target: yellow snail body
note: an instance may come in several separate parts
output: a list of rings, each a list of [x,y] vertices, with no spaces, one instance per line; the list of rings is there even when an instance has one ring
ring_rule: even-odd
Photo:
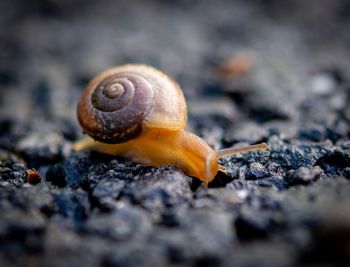
[[[259,150],[264,150],[268,148],[266,144],[261,144],[238,148],[232,148],[215,151],[199,137],[185,130],[187,115],[186,103],[180,86],[171,78],[157,69],[144,65],[131,64],[115,67],[107,70],[96,76],[86,87],[80,99],[77,110],[78,119],[85,132],[90,136],[74,145],[74,150],[91,149],[113,155],[119,155],[150,166],[157,166],[172,165],[179,168],[189,175],[200,179],[205,185],[213,180],[219,170],[225,171],[224,167],[218,164],[218,159],[236,153]]]

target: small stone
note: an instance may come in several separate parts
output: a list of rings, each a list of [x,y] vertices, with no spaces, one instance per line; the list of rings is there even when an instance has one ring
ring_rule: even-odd
[[[34,185],[40,183],[43,179],[37,170],[33,169],[28,169],[26,172],[26,178],[27,182]]]
[[[251,163],[248,168],[246,172],[245,177],[248,180],[254,180],[269,176],[270,174],[270,172],[260,163]]]
[[[311,79],[311,88],[314,93],[320,95],[330,95],[335,89],[337,85],[337,83],[331,75],[327,73],[321,73],[314,75]]]
[[[10,153],[0,150],[0,180],[3,187],[6,186],[16,186],[14,187],[22,186],[25,181],[27,167],[25,163],[14,155]]]
[[[173,168],[168,169],[164,168],[154,168],[155,172],[151,173],[147,176],[142,177],[142,180],[132,186],[133,197],[135,201],[140,202],[146,208],[150,210],[162,210],[168,207],[176,206],[182,204],[186,202],[190,199],[192,194],[190,188],[189,181],[189,177],[176,170]]]
[[[90,212],[91,204],[89,200],[89,197],[87,193],[81,190],[77,190],[65,189],[65,190],[57,192],[53,194],[53,202],[55,213],[60,215],[63,217],[68,219],[72,225],[79,227],[86,219]]]
[[[149,218],[145,212],[141,209],[127,205],[122,208],[115,210],[108,214],[103,215],[93,216],[87,221],[85,227],[84,227],[87,232],[99,235],[106,238],[110,238],[119,241],[128,240],[140,236],[147,235],[151,229],[151,223]]]
[[[68,155],[69,149],[68,144],[64,143],[63,137],[61,135],[54,133],[32,133],[24,138],[18,143],[17,148],[20,154],[29,165],[31,167],[37,168],[41,165],[46,164],[57,162],[61,160]]]
[[[73,154],[68,157],[64,160],[62,162],[51,165],[48,169],[46,175],[46,180],[56,186],[63,187],[68,186],[75,189],[79,187],[83,182],[85,178],[84,174],[89,171],[89,167],[93,165],[96,161],[90,158],[88,153],[80,153],[78,154]]]
[[[309,183],[318,179],[324,175],[323,170],[318,166],[314,166],[316,167],[302,167],[295,170],[292,170],[288,172],[285,178],[286,185],[289,186],[300,185],[304,185],[309,184]]]
[[[92,195],[97,199],[104,198],[106,197],[117,198],[121,192],[121,191],[125,186],[126,185],[125,181],[121,180],[113,179],[104,179],[99,182],[94,189],[93,188]]]

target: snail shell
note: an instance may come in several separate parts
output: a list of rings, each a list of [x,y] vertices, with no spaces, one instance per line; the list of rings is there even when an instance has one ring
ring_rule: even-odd
[[[116,67],[107,70],[99,74],[88,84],[83,93],[78,104],[77,113],[79,122],[86,133],[96,140],[105,143],[122,143],[136,137],[146,131],[153,128],[161,128],[176,131],[183,129],[186,125],[187,116],[186,103],[181,89],[177,83],[170,77],[155,68],[144,65],[129,64]]]

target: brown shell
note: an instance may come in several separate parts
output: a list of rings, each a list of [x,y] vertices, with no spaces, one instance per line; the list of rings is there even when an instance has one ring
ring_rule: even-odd
[[[144,131],[151,128],[164,128],[175,131],[183,129],[186,125],[187,115],[186,103],[181,89],[177,83],[171,78],[162,72],[150,66],[134,64],[128,64],[111,68],[99,74],[88,84],[83,93],[78,104],[77,113],[79,122],[86,133],[96,140],[106,143],[122,143],[138,136]]]

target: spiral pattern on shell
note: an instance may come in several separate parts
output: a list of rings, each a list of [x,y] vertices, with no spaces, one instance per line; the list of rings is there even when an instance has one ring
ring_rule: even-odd
[[[153,104],[154,92],[151,83],[144,77],[138,73],[128,72],[123,72],[119,73],[115,73],[103,78],[102,80],[94,81],[87,86],[79,102],[77,112],[79,121],[85,132],[98,141],[106,143],[120,143],[125,142],[139,135],[142,129],[142,121],[150,110]]]

